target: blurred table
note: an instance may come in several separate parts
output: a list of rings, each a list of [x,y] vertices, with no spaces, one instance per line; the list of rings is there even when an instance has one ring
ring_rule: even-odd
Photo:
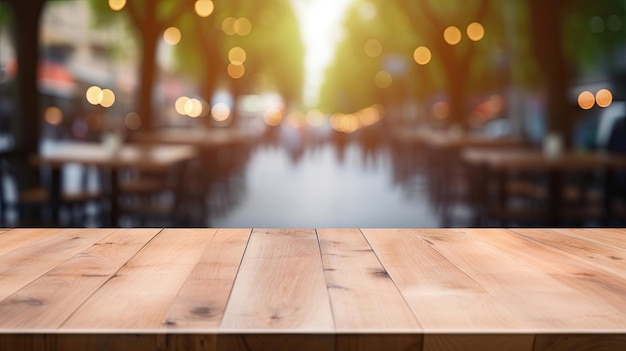
[[[625,229],[160,229],[42,229],[0,230],[0,350],[197,350],[447,350],[451,349],[492,350],[623,350],[626,346],[626,237]]]
[[[548,156],[540,150],[521,148],[501,149],[493,148],[475,148],[466,150],[462,154],[462,160],[468,165],[480,171],[477,187],[483,186],[490,180],[495,179],[498,183],[502,205],[506,202],[505,184],[507,175],[516,171],[530,173],[544,173],[548,175],[547,190],[547,199],[548,223],[552,226],[560,226],[562,219],[561,207],[562,187],[562,175],[571,174],[598,171],[604,174],[603,185],[604,207],[603,211],[604,221],[608,222],[611,216],[612,191],[610,187],[614,170],[626,169],[626,156],[618,154],[594,152],[583,153],[579,152],[565,152],[557,156]]]
[[[496,137],[480,134],[428,129],[406,129],[400,130],[395,133],[395,137],[401,141],[421,144],[431,148],[446,149],[454,149],[474,147],[503,147],[520,146],[524,142],[519,138],[510,136]]]
[[[229,128],[215,128],[211,129],[201,128],[163,128],[152,131],[142,132],[138,132],[131,134],[131,140],[142,143],[176,144],[183,145],[192,145],[202,149],[239,144],[243,144],[248,143],[256,139],[256,136],[237,129]]]
[[[38,163],[52,167],[52,184],[51,195],[54,208],[58,209],[61,187],[61,168],[67,164],[79,164],[89,166],[95,166],[110,171],[110,223],[113,227],[118,225],[119,207],[118,201],[119,191],[119,182],[118,171],[125,169],[130,169],[150,171],[168,170],[194,158],[196,154],[195,148],[191,146],[164,145],[152,144],[148,145],[130,144],[122,144],[116,151],[100,143],[74,142],[60,142],[56,143],[47,143],[35,158]]]

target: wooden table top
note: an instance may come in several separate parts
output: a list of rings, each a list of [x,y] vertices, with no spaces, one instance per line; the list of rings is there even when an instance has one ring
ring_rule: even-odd
[[[157,229],[23,229],[0,230],[0,349],[44,349],[52,343],[59,349],[89,349],[109,345],[111,349],[146,350],[155,345],[168,350],[184,344],[187,349],[218,350],[394,350],[433,350],[475,347],[508,350],[586,349],[593,347],[622,350],[626,342],[626,229]]]
[[[214,147],[249,143],[258,137],[237,129],[229,128],[215,128],[211,129],[197,128],[164,128],[146,132],[136,132],[131,135],[131,140],[143,143],[158,143],[167,144],[192,145],[201,148],[209,148]]]
[[[395,132],[394,136],[400,140],[407,142],[412,142],[424,144],[432,148],[445,149],[476,147],[484,147],[505,148],[518,147],[523,145],[523,141],[517,137],[507,136],[496,137],[474,133],[466,133],[449,131],[445,131],[429,129],[402,129]]]
[[[523,170],[545,170],[549,169],[564,170],[589,170],[600,167],[619,168],[626,168],[626,156],[620,154],[604,152],[565,152],[561,155],[557,156],[549,156],[544,154],[541,150],[521,148],[501,149],[486,149],[474,148],[463,151],[462,155],[462,159],[471,164],[483,164],[493,169],[509,169],[513,168]]]

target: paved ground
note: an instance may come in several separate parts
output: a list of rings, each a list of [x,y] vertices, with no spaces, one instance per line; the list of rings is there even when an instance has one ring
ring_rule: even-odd
[[[356,144],[352,143],[345,148],[342,162],[331,144],[325,144],[306,150],[296,158],[284,146],[262,147],[254,151],[244,174],[244,192],[236,205],[221,216],[212,218],[211,225],[218,227],[433,227],[439,226],[439,221],[427,198],[425,179],[418,175],[414,176],[408,185],[395,184],[390,150],[384,148],[365,158],[362,149]]]

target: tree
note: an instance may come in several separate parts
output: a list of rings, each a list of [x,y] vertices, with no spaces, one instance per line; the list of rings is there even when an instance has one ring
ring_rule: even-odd
[[[487,0],[436,2],[428,0],[419,1],[399,0],[398,4],[409,18],[415,32],[420,33],[420,36],[436,57],[434,58],[440,62],[442,68],[439,72],[444,79],[449,97],[450,115],[451,122],[467,130],[467,118],[468,112],[467,107],[473,63],[475,62],[478,45],[466,40],[444,40],[444,34],[452,28],[463,31],[470,23],[479,23],[482,27],[490,14],[491,1]]]
[[[501,49],[500,24],[494,14],[499,8],[486,0],[441,2],[429,1],[405,1],[387,2],[379,0],[359,1],[349,14],[346,23],[347,34],[338,51],[337,60],[329,71],[323,95],[331,99],[339,94],[353,94],[365,89],[359,84],[353,84],[353,88],[341,87],[337,93],[331,86],[345,84],[332,77],[351,75],[347,81],[352,82],[360,72],[368,80],[379,70],[387,70],[395,57],[397,63],[403,62],[406,66],[401,73],[394,73],[392,87],[380,91],[367,84],[371,91],[362,94],[360,105],[389,99],[405,99],[421,102],[439,91],[446,91],[451,113],[448,120],[452,123],[467,127],[469,95],[498,88],[496,77],[497,67],[493,68],[494,52]],[[487,28],[487,34],[474,36],[475,41],[470,41],[463,33],[463,40],[452,45],[445,42],[443,32],[451,25],[463,31],[472,22],[480,23],[479,28]],[[365,41],[372,38],[378,40],[382,47],[382,54],[373,59],[365,57],[363,50]],[[374,5],[376,16],[373,20],[364,19],[358,15]],[[418,64],[414,58],[414,52],[419,47],[427,52],[426,58]]]
[[[171,1],[165,0],[128,0],[121,11],[127,15],[137,30],[137,34],[141,41],[141,53],[139,71],[138,112],[142,119],[142,129],[149,130],[153,128],[154,113],[152,103],[152,94],[157,70],[156,59],[156,52],[159,41],[164,30],[175,23],[185,12],[192,12],[194,7],[194,0]],[[101,15],[100,20],[111,18],[111,10],[105,2],[95,0],[90,2],[95,13]]]
[[[16,84],[16,109],[12,125],[16,151],[21,153],[28,154],[37,152],[40,135],[39,106],[39,96],[37,88],[37,79],[39,52],[38,48],[39,42],[39,27],[41,14],[45,0],[22,1],[18,0],[5,0],[10,6],[13,11],[14,21],[13,20],[17,60],[18,72]]]
[[[546,98],[547,127],[549,132],[560,134],[569,146],[573,127],[576,121],[575,104],[569,99],[568,94],[572,81],[590,74],[605,74],[612,75],[617,72],[610,72],[606,68],[614,70],[625,69],[623,60],[620,67],[610,62],[617,48],[623,48],[626,29],[620,23],[625,20],[626,0],[608,0],[601,3],[578,0],[574,1],[556,0],[550,1],[528,0],[529,17],[533,24],[530,36],[538,66],[541,72],[542,82]],[[605,32],[603,22],[594,28],[594,20],[606,21],[612,16],[617,20],[618,25]]]

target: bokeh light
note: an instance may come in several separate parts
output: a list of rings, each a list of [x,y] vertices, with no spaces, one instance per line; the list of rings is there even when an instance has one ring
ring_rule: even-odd
[[[599,107],[606,107],[610,106],[613,100],[613,97],[611,92],[607,89],[601,89],[596,93],[595,98],[596,102]]]
[[[176,27],[169,27],[164,31],[163,36],[164,41],[169,45],[177,45],[180,41],[182,37],[181,31]]]
[[[233,17],[226,17],[222,22],[222,31],[226,34],[231,36],[237,34],[235,28],[235,22],[238,20]]]
[[[220,102],[213,105],[211,109],[211,115],[214,120],[218,122],[223,122],[229,119],[229,118],[231,114],[231,110],[229,106],[225,103]]]
[[[125,117],[124,122],[126,127],[130,130],[137,130],[141,127],[142,123],[141,117],[138,113],[134,112],[129,112]]]
[[[595,99],[594,94],[588,91],[584,91],[579,94],[578,99],[578,103],[579,107],[585,110],[589,110],[590,109],[594,106],[595,102]]]
[[[238,79],[244,76],[245,72],[245,68],[243,65],[230,63],[227,68],[227,72],[230,77],[234,79]]]
[[[60,108],[59,108],[55,106],[50,106],[45,110],[44,114],[44,118],[47,123],[51,125],[60,125],[63,121],[63,113]]]
[[[200,100],[194,98],[190,98],[185,101],[184,107],[184,111],[186,115],[190,117],[195,118],[199,117],[202,113],[202,104]]]
[[[462,35],[461,31],[458,27],[452,26],[448,26],[444,31],[444,40],[450,45],[454,45],[458,44],[461,40]]]
[[[214,5],[213,1],[209,0],[197,0],[194,5],[194,9],[197,15],[201,17],[207,17],[211,15],[213,13],[214,9]]]
[[[473,41],[479,41],[483,38],[485,34],[485,30],[483,26],[483,25],[478,22],[474,22],[470,24],[469,24],[466,31],[468,38]]]
[[[182,115],[186,115],[186,111],[185,108],[186,104],[189,99],[188,97],[184,96],[180,97],[175,101],[175,109],[178,114]]]
[[[603,18],[599,16],[593,16],[589,21],[590,30],[594,33],[601,33],[605,31],[605,22]]]
[[[343,115],[339,124],[340,131],[344,132],[345,133],[352,133],[356,131],[359,127],[359,122],[358,117],[352,114],[347,114],[349,115]]]
[[[380,56],[382,53],[382,45],[380,41],[376,39],[369,39],[365,44],[364,49],[367,56],[374,58]]]
[[[425,65],[429,63],[430,62],[432,58],[432,54],[429,48],[428,48],[424,46],[419,46],[421,47],[416,48],[413,55],[415,62],[421,65]]]
[[[245,50],[240,47],[234,47],[229,50],[228,54],[228,58],[230,62],[234,65],[241,65],[246,61],[247,55]]]
[[[115,100],[115,95],[113,91],[109,89],[103,89],[101,92],[102,99],[101,97],[100,105],[106,108],[110,107],[114,104]]]
[[[86,98],[89,103],[93,105],[99,105],[102,100],[102,90],[100,87],[96,86],[92,86],[87,89],[86,94]]]
[[[87,90],[85,95],[88,102],[93,105],[100,105],[107,108],[112,106],[115,101],[115,95],[113,91],[109,89],[103,89],[97,86],[90,86]]]
[[[607,19],[607,26],[609,30],[613,32],[617,32],[621,30],[622,28],[622,20],[619,16],[615,15],[610,15]]]
[[[273,109],[269,109],[264,113],[263,118],[265,123],[269,126],[277,126],[282,122],[283,116],[283,115],[280,109],[276,108],[271,108]]]
[[[249,35],[252,29],[252,25],[249,19],[244,17],[236,20],[235,21],[233,27],[235,33],[241,36],[244,36]]]
[[[108,6],[114,11],[119,11],[123,9],[124,8],[126,4],[126,0],[108,0]]]
[[[382,89],[385,89],[390,87],[393,81],[393,79],[390,73],[386,71],[382,70],[384,71],[380,71],[375,75],[374,80],[376,86]]]
[[[371,125],[379,121],[381,117],[380,112],[381,107],[379,105],[376,105],[365,108],[358,112],[356,114],[359,120],[359,124],[364,127]]]

